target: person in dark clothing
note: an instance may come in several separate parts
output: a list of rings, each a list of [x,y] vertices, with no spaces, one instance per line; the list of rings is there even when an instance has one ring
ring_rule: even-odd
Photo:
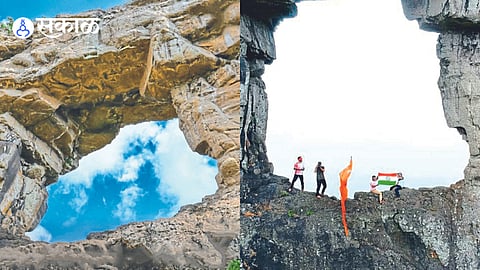
[[[304,185],[303,172],[305,168],[304,169],[303,162],[302,164],[303,159],[300,155],[297,159],[298,160],[294,165],[294,176],[290,187],[287,191],[291,192],[294,186],[295,181],[299,178],[301,183],[301,191],[304,191]]]
[[[320,161],[319,161],[316,166],[314,171],[316,174],[317,185],[316,192],[316,196],[317,198],[321,198],[321,196],[324,196],[324,193],[327,186],[324,174],[325,170],[325,168]],[[323,184],[323,187],[320,195],[319,191],[320,189],[320,188]]]
[[[403,180],[404,178],[402,173],[400,172],[398,173],[397,174],[397,180],[398,178],[397,182],[394,186],[390,187],[390,191],[394,190],[395,193],[395,197],[398,198],[400,197],[400,192],[398,191],[402,189],[402,187],[403,186],[399,185],[399,181]]]

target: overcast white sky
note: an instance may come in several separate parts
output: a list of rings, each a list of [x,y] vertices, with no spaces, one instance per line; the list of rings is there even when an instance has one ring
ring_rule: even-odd
[[[440,92],[437,86],[439,67],[436,51],[437,34],[420,30],[416,21],[409,21],[404,17],[400,0],[391,1],[379,0],[334,0],[298,3],[298,17],[284,20],[277,28],[275,35],[277,50],[277,58],[272,65],[267,66],[263,78],[266,84],[269,101],[269,116],[267,134],[267,149],[269,158],[275,165],[275,174],[292,178],[294,161],[298,155],[304,156],[306,181],[306,190],[314,191],[316,185],[313,170],[317,161],[322,161],[326,168],[327,194],[339,197],[339,182],[338,173],[348,164],[349,158],[353,156],[353,170],[348,185],[350,198],[357,191],[368,191],[370,176],[379,172],[403,172],[405,177],[404,185],[410,187],[448,185],[463,178],[463,171],[468,161],[468,146],[455,129],[448,128],[444,117]]]

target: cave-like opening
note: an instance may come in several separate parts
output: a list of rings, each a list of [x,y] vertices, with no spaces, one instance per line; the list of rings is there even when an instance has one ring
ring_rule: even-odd
[[[35,240],[52,241],[73,241],[85,239],[88,233],[113,229],[125,223],[171,217],[184,205],[199,202],[205,195],[214,193],[217,188],[214,178],[218,171],[216,161],[209,157],[197,154],[189,148],[183,134],[178,126],[178,119],[166,121],[143,123],[124,127],[110,144],[82,158],[78,168],[60,177],[57,182],[48,186],[48,209],[39,226],[32,232],[26,234]]]
[[[299,155],[304,156],[306,168],[306,190],[315,190],[314,165],[321,160],[327,169],[326,174],[327,182],[332,183],[326,193],[338,196],[338,172],[347,165],[349,157],[353,155],[354,167],[349,185],[351,197],[355,191],[368,191],[369,176],[380,171],[402,171],[406,178],[404,185],[408,187],[428,187],[451,184],[463,178],[463,172],[468,160],[468,145],[462,140],[455,129],[448,128],[445,121],[440,93],[436,84],[438,77],[438,60],[435,54],[436,34],[420,31],[416,22],[405,21],[400,1],[345,1],[298,2],[298,14],[295,18],[284,20],[274,32],[278,59],[263,74],[269,101],[269,117],[266,143],[269,159],[274,165],[276,174],[292,178],[293,164]]]

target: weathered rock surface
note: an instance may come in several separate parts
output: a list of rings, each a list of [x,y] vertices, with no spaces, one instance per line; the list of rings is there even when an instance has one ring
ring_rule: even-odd
[[[480,8],[479,10],[480,1],[476,0],[439,0],[435,1],[427,0],[401,0],[405,16],[410,20],[418,20],[421,28],[430,31],[438,31],[442,32],[450,30],[469,31],[478,31],[480,28]]]
[[[240,44],[241,85],[240,86],[240,122],[241,166],[242,171],[257,175],[267,175],[273,171],[272,165],[268,160],[265,143],[267,122],[268,118],[268,105],[267,94],[265,91],[265,85],[261,77],[264,71],[264,65],[272,63],[276,56],[274,39],[273,34],[274,28],[282,18],[296,15],[296,7],[293,0],[279,1],[271,1],[241,0],[242,14],[240,24],[241,29]]]
[[[238,257],[239,212],[231,209],[239,210],[239,185],[233,185],[220,190],[216,194],[205,197],[201,203],[183,207],[177,215],[170,219],[161,219],[149,222],[134,223],[122,226],[114,231],[90,234],[86,240],[72,243],[58,243],[50,244],[42,242],[33,242],[28,239],[16,237],[0,230],[0,269],[149,269],[225,269],[229,261]]]
[[[377,195],[365,192],[356,192],[354,198],[346,201],[348,230],[350,236],[346,238],[342,224],[340,201],[333,197],[316,198],[314,193],[295,190],[291,193],[286,192],[289,186],[288,178],[272,176],[264,179],[243,177],[241,186],[241,256],[246,269],[409,269],[458,269],[456,262],[456,238],[458,231],[454,223],[462,211],[460,201],[463,181],[451,188],[443,187],[416,190],[412,189],[402,189],[400,198],[394,198],[393,192],[388,191],[384,192],[386,202],[379,205]]]
[[[470,156],[469,163],[465,171],[465,185],[461,192],[463,197],[460,201],[462,210],[459,218],[455,220],[455,225],[458,229],[458,237],[456,241],[457,251],[457,262],[459,269],[468,269],[480,267],[480,255],[477,247],[480,234],[476,228],[480,228],[480,220],[476,211],[480,206],[479,200],[480,196],[480,130],[479,126],[480,118],[480,101],[478,97],[480,93],[480,71],[478,67],[480,62],[478,46],[480,39],[478,32],[480,28],[480,1],[402,1],[406,17],[410,19],[416,19],[422,29],[440,32],[437,47],[437,55],[440,60],[440,77],[438,83],[441,93],[445,116],[449,127],[456,128],[469,145]]]
[[[219,187],[239,184],[239,172],[239,35],[240,7],[237,1],[204,0],[200,1],[135,1],[126,6],[116,7],[106,11],[96,10],[76,15],[74,17],[95,17],[101,20],[99,34],[72,35],[67,34],[55,39],[46,37],[37,31],[26,41],[0,32],[0,123],[16,138],[20,139],[23,149],[21,160],[23,173],[41,167],[45,173],[36,179],[42,189],[63,174],[76,168],[81,157],[104,146],[114,138],[122,126],[145,121],[179,118],[181,127],[191,148],[198,153],[211,156],[218,161],[219,173],[216,178]],[[20,231],[32,230],[44,213],[26,212],[27,208],[21,208],[7,214],[8,218],[14,212],[24,215],[27,220],[20,225]],[[37,193],[27,194],[23,188],[17,197],[21,206]],[[27,209],[44,211],[45,207],[35,206]],[[1,202],[12,206],[13,201]],[[14,229],[2,223],[6,229]]]
[[[249,218],[242,216],[242,257],[251,269],[288,269],[292,268],[311,269],[331,269],[339,267],[346,269],[479,269],[480,265],[480,255],[478,245],[480,222],[477,211],[480,207],[480,122],[478,91],[480,83],[478,48],[480,38],[478,34],[480,15],[479,1],[457,1],[402,0],[405,15],[409,19],[417,19],[421,29],[440,32],[437,50],[441,68],[439,83],[446,120],[449,126],[458,130],[470,146],[470,160],[465,172],[465,180],[453,187],[417,191],[407,190],[405,196],[417,199],[421,195],[432,201],[418,204],[413,200],[408,202],[414,205],[413,212],[401,212],[403,208],[386,207],[365,209],[363,195],[350,202],[350,209],[368,216],[364,230],[353,233],[351,239],[344,238],[333,226],[341,222],[329,214],[336,205],[330,204],[318,209],[328,214],[315,217],[286,221],[281,212],[290,207],[302,207],[316,203],[313,199],[305,202],[301,194],[295,199],[272,199],[280,186],[285,185],[270,173],[273,165],[269,163],[265,143],[268,114],[268,102],[264,84],[261,78],[264,64],[270,64],[275,58],[275,47],[272,33],[276,24],[284,17],[295,16],[294,1],[279,1],[246,0],[242,2],[241,35],[241,164],[242,180],[241,203],[242,211],[258,212],[262,205],[274,203],[280,205],[278,211]],[[300,242],[296,238],[312,242],[316,249]],[[263,189],[269,189],[270,196],[259,196]],[[363,221],[352,219],[353,224],[361,227]],[[316,225],[324,226],[333,233],[326,233]],[[325,236],[321,240],[328,243],[324,247],[320,242],[319,235]],[[374,227],[379,224],[379,231],[369,230]],[[352,261],[362,262],[357,266],[351,265]],[[415,217],[421,217],[421,222],[416,222]],[[269,11],[262,15],[261,8]],[[257,187],[260,182],[266,187]],[[438,207],[444,208],[440,214]]]
[[[238,256],[239,208],[238,196],[240,175],[239,112],[240,63],[238,59],[240,39],[240,3],[234,0],[156,1],[137,1],[105,11],[95,10],[72,16],[100,18],[100,31],[96,34],[75,35],[67,34],[55,39],[46,37],[37,31],[28,40],[21,40],[0,31],[0,231],[0,269],[224,269],[228,261]],[[178,117],[183,132],[192,150],[217,159],[219,172],[216,179],[219,188],[216,194],[205,199],[203,203],[185,207],[173,218],[126,225],[113,232],[92,234],[89,240],[73,243],[49,244],[29,241],[22,235],[36,226],[45,212],[47,195],[45,187],[57,180],[58,176],[76,168],[81,157],[106,145],[114,138],[122,126],[151,120],[167,120]]]
[[[480,265],[480,255],[475,245],[480,237],[479,231],[473,228],[480,228],[480,221],[477,210],[480,206],[479,200],[480,196],[480,130],[479,126],[480,118],[479,102],[480,71],[477,67],[480,63],[479,53],[476,47],[480,40],[479,33],[457,32],[440,33],[437,48],[437,54],[440,60],[441,69],[439,82],[446,119],[449,126],[457,129],[469,145],[470,156],[469,163],[465,171],[465,188],[462,192],[463,196],[461,201],[462,207],[462,217],[456,220],[456,225],[459,229],[459,238],[457,243],[459,252],[458,257],[463,270],[473,265]]]

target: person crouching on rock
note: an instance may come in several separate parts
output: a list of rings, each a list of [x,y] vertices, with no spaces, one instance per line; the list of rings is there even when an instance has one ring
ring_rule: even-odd
[[[397,181],[395,185],[391,187],[390,188],[391,192],[393,190],[395,193],[395,197],[398,198],[400,197],[400,192],[398,191],[402,189],[402,186],[398,183],[402,180],[404,180],[403,174],[400,172],[398,173],[397,174]]]
[[[372,179],[370,183],[370,192],[374,193],[379,195],[379,203],[382,204],[384,202],[382,194],[382,192],[376,189],[378,185],[378,177],[374,175],[372,175]]]
[[[294,176],[290,187],[287,191],[291,192],[294,186],[295,181],[299,178],[301,183],[301,190],[303,193],[304,189],[304,184],[303,175],[304,167],[302,161],[303,160],[301,156],[300,156],[296,159],[298,160],[294,165]]]
[[[318,198],[320,198],[325,195],[324,194],[325,190],[327,186],[324,174],[325,170],[325,168],[320,161],[319,161],[316,166],[314,171],[316,174],[317,185],[316,192],[316,197]],[[320,188],[323,184],[323,187],[320,195],[319,191],[320,189]]]

